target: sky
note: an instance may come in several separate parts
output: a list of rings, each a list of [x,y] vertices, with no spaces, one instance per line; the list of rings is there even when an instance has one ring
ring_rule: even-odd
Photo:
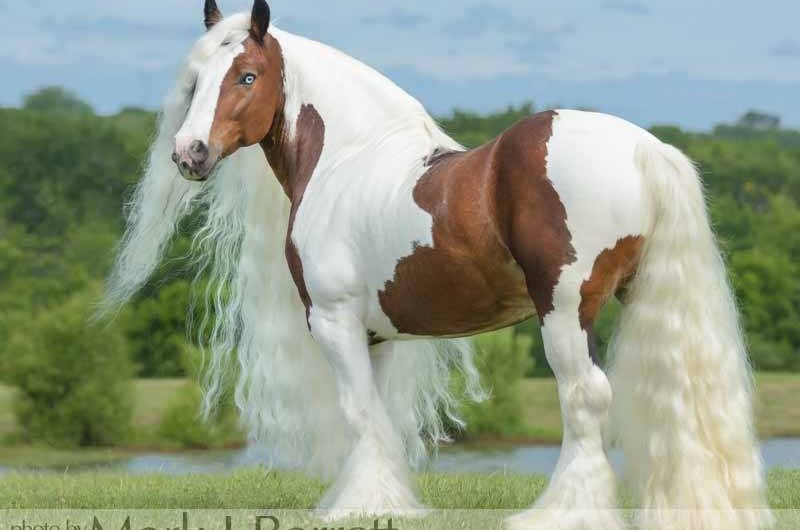
[[[708,129],[717,123],[732,121],[751,108],[781,115],[785,124],[800,127],[800,3],[795,0],[657,0],[653,1],[627,0],[341,0],[332,3],[315,0],[271,0],[273,20],[280,28],[328,43],[379,69],[423,102],[436,115],[458,108],[485,112],[532,100],[537,107],[591,108],[618,115],[642,125],[673,124],[696,130]],[[74,91],[101,113],[112,113],[127,105],[157,109],[192,43],[203,32],[202,0],[0,0],[0,106],[18,106],[25,94],[45,85],[61,85]],[[248,0],[217,0],[224,14],[251,9]]]

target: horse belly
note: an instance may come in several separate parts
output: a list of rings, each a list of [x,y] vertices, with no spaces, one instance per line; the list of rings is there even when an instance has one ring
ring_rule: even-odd
[[[526,288],[525,278],[521,269],[510,256],[487,263],[477,263],[472,259],[432,247],[418,247],[415,252],[398,263],[395,275],[378,294],[379,308],[400,335],[450,337],[468,336],[509,326],[530,318],[535,312]]]

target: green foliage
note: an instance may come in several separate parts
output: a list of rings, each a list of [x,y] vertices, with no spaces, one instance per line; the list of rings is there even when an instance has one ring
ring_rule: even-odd
[[[444,130],[463,145],[472,146],[478,146],[490,140],[518,121],[530,115],[533,111],[533,105],[529,102],[518,107],[510,106],[504,111],[488,115],[481,115],[473,112],[455,109],[451,116],[439,118],[439,122]]]
[[[139,176],[155,122],[153,112],[130,108],[110,117],[95,116],[87,105],[61,89],[46,89],[29,96],[23,109],[0,109],[0,222],[0,304],[4,310],[0,320],[0,380],[9,381],[7,359],[13,356],[5,339],[17,321],[24,321],[40,309],[60,303],[71,294],[87,290],[90,283],[102,281],[108,272],[114,248],[122,229],[122,208],[127,191]],[[132,308],[135,318],[122,318],[136,364],[142,375],[170,376],[184,374],[177,358],[185,335],[185,305],[178,312],[177,305],[187,300],[185,280],[174,265],[163,269],[157,279],[158,287],[166,287],[167,294],[150,287],[133,302]],[[167,315],[167,307],[175,309],[174,314]]]
[[[511,436],[524,434],[525,429],[522,418],[523,405],[520,398],[519,384],[526,373],[532,369],[533,361],[530,355],[531,340],[528,336],[516,333],[512,327],[483,335],[476,338],[476,364],[482,376],[482,383],[491,393],[491,398],[481,403],[468,403],[463,407],[462,415],[468,426],[466,432],[461,433],[466,439],[484,436]]]
[[[202,392],[198,385],[192,382],[186,384],[168,406],[159,426],[159,433],[165,440],[177,443],[182,447],[191,449],[206,448],[223,444],[227,440],[240,439],[240,432],[237,426],[236,414],[231,403],[225,403],[217,413],[215,417],[207,421],[199,417],[199,413],[202,399]]]
[[[89,114],[93,113],[92,107],[79,98],[72,92],[60,87],[46,87],[25,97],[23,105],[24,109],[38,112],[59,113],[66,113]]]
[[[187,310],[190,300],[190,286],[186,280],[178,280],[162,287],[151,296],[138,300],[127,314],[127,333],[140,377],[172,377],[186,374],[181,357],[187,343]]]
[[[0,143],[0,159],[3,170],[0,174],[0,190],[5,192],[0,200],[7,219],[25,228],[40,238],[59,237],[70,227],[86,221],[101,220],[117,234],[120,228],[122,200],[125,189],[137,178],[143,154],[129,151],[121,133],[110,120],[87,114],[63,115],[7,109],[1,109],[0,114],[0,129],[3,133]]]
[[[10,371],[12,379],[19,389],[15,408],[19,423],[28,439],[62,447],[108,445],[122,441],[128,432],[132,410],[129,382],[132,370],[127,354],[126,342],[120,332],[110,327],[91,326],[87,324],[91,297],[78,295],[52,309],[40,312],[29,323],[10,333],[8,348],[13,354]]]

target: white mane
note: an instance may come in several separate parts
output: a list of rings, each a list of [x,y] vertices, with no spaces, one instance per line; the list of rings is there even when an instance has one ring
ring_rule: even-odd
[[[172,163],[173,138],[186,116],[197,74],[226,40],[245,39],[251,16],[239,14],[224,19],[196,42],[172,92],[165,102],[146,171],[127,210],[128,225],[108,287],[105,310],[115,310],[133,296],[157,267],[175,232],[179,220],[199,205],[205,209],[204,223],[194,237],[194,251],[201,275],[209,279],[204,295],[207,315],[197,335],[209,353],[205,381],[205,412],[211,410],[225,386],[226,373],[237,367],[235,399],[253,438],[274,448],[280,457],[302,462],[328,475],[349,451],[351,440],[340,411],[331,369],[308,331],[304,309],[283,256],[290,205],[258,146],[242,149],[222,163],[207,183],[184,181]],[[460,147],[441,131],[419,103],[377,72],[333,49],[273,28],[269,31],[280,42],[285,60],[286,117],[291,131],[301,104],[309,102],[319,107],[326,120],[326,146],[343,158],[372,139],[411,127],[428,133],[426,143],[455,149]],[[465,341],[412,341],[396,346],[404,351],[395,357],[386,405],[404,441],[412,464],[420,462],[426,453],[426,443],[446,439],[440,413],[452,415],[455,402],[449,391],[449,371],[455,364],[464,370],[474,395],[478,395],[477,375]]]

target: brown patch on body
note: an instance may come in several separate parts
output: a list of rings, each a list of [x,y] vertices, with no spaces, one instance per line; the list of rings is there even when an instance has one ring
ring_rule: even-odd
[[[535,115],[523,122],[527,126],[511,130],[511,139],[503,144],[499,155],[505,177],[502,181],[504,195],[510,199],[506,205],[507,239],[512,253],[525,272],[527,287],[541,321],[554,309],[553,294],[563,268],[576,260],[575,250],[570,242],[572,238],[567,225],[567,212],[547,174],[547,145],[552,133],[552,124],[557,115],[553,110]]]
[[[462,336],[502,328],[528,318],[537,312],[542,319],[553,308],[552,296],[563,266],[574,261],[575,256],[566,222],[566,212],[546,174],[547,143],[551,135],[555,111],[532,116],[518,123],[495,140],[477,149],[461,153],[435,152],[428,159],[429,168],[414,188],[414,201],[433,218],[433,247],[417,246],[414,253],[398,262],[394,277],[378,295],[382,308],[399,332],[417,335]]]
[[[262,143],[262,147],[273,170],[291,202],[291,206],[285,251],[287,263],[303,303],[308,317],[312,302],[305,283],[301,258],[291,236],[297,212],[302,201],[305,191],[317,165],[323,149],[325,133],[325,126],[321,117],[313,105],[303,105],[297,118],[294,137],[288,138],[285,116],[281,115],[277,118],[270,134]]]
[[[606,249],[596,258],[590,278],[583,283],[581,289],[581,302],[579,307],[580,325],[585,330],[590,329],[597,315],[609,298],[623,288],[634,275],[639,263],[644,242],[644,236],[628,236],[618,240],[614,248]]]

